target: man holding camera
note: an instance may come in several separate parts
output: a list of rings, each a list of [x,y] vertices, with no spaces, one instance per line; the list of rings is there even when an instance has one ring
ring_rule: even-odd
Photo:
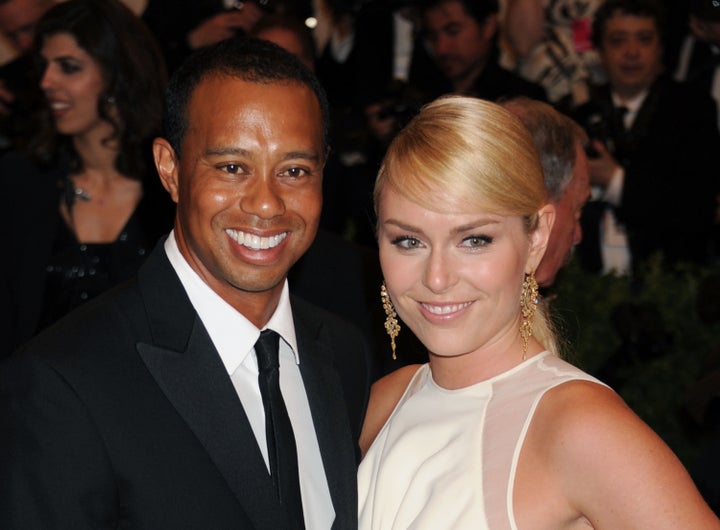
[[[667,263],[688,262],[701,263],[709,259],[715,197],[718,189],[718,153],[720,149],[715,104],[708,95],[676,82],[662,73],[663,35],[664,21],[656,3],[646,0],[607,0],[595,15],[593,37],[608,76],[609,84],[593,88],[589,103],[579,108],[575,116],[593,138],[594,157],[590,161],[591,182],[596,200],[588,204],[583,215],[583,241],[578,247],[578,255],[587,269],[598,271],[631,272],[653,254],[661,253]]]

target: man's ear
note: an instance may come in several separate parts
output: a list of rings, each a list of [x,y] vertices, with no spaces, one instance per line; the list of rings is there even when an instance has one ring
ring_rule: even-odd
[[[176,154],[169,142],[163,138],[156,138],[153,143],[153,153],[155,165],[163,186],[168,192],[175,203],[178,203],[178,172],[179,166]]]
[[[691,30],[698,39],[703,40],[708,38],[707,32],[708,26],[703,20],[694,15],[690,15],[689,20],[689,26]]]
[[[489,14],[482,24],[482,28],[481,30],[485,39],[488,41],[492,40],[498,32],[499,25],[498,16],[497,14]]]
[[[540,263],[547,247],[555,217],[555,206],[549,203],[541,208],[538,212],[538,224],[536,230],[530,234],[530,251],[526,267],[526,274],[536,270]]]

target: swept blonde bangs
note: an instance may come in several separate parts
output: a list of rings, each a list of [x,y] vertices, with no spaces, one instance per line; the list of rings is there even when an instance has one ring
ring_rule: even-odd
[[[389,186],[410,200],[426,208],[443,213],[449,212],[485,210],[502,215],[518,215],[527,219],[529,231],[535,228],[536,214],[546,199],[541,166],[532,137],[517,117],[497,104],[475,98],[459,96],[446,96],[426,105],[416,117],[398,134],[388,149],[376,181],[374,194],[376,210],[384,187]]]

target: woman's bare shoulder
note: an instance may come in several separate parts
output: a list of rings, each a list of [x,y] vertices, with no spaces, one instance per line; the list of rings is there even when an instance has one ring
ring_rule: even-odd
[[[618,394],[608,387],[589,381],[571,381],[549,390],[539,403],[533,422],[535,447],[543,447],[544,459],[549,468],[558,474],[566,496],[596,528],[720,528],[720,524],[704,503],[683,465],[659,436],[628,407]],[[643,491],[642,499],[636,494]]]
[[[405,391],[411,379],[422,365],[414,364],[402,367],[381,378],[372,385],[368,406],[359,443],[363,457],[387,420]]]

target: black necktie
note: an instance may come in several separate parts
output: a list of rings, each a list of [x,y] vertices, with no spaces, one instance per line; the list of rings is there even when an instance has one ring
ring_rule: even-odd
[[[259,386],[265,412],[266,433],[270,473],[281,504],[286,510],[294,529],[304,528],[302,503],[298,473],[296,446],[292,428],[279,386],[279,335],[271,330],[263,330],[255,345],[255,349],[259,368]]]
[[[627,107],[621,106],[613,107],[612,124],[613,134],[612,132],[614,146],[611,150],[616,158],[622,157],[629,147],[631,136],[630,130],[626,127],[625,118],[629,111]]]
[[[622,106],[618,106],[613,108],[613,119],[615,130],[623,132],[627,130],[625,122],[625,118],[629,111],[627,107]]]

